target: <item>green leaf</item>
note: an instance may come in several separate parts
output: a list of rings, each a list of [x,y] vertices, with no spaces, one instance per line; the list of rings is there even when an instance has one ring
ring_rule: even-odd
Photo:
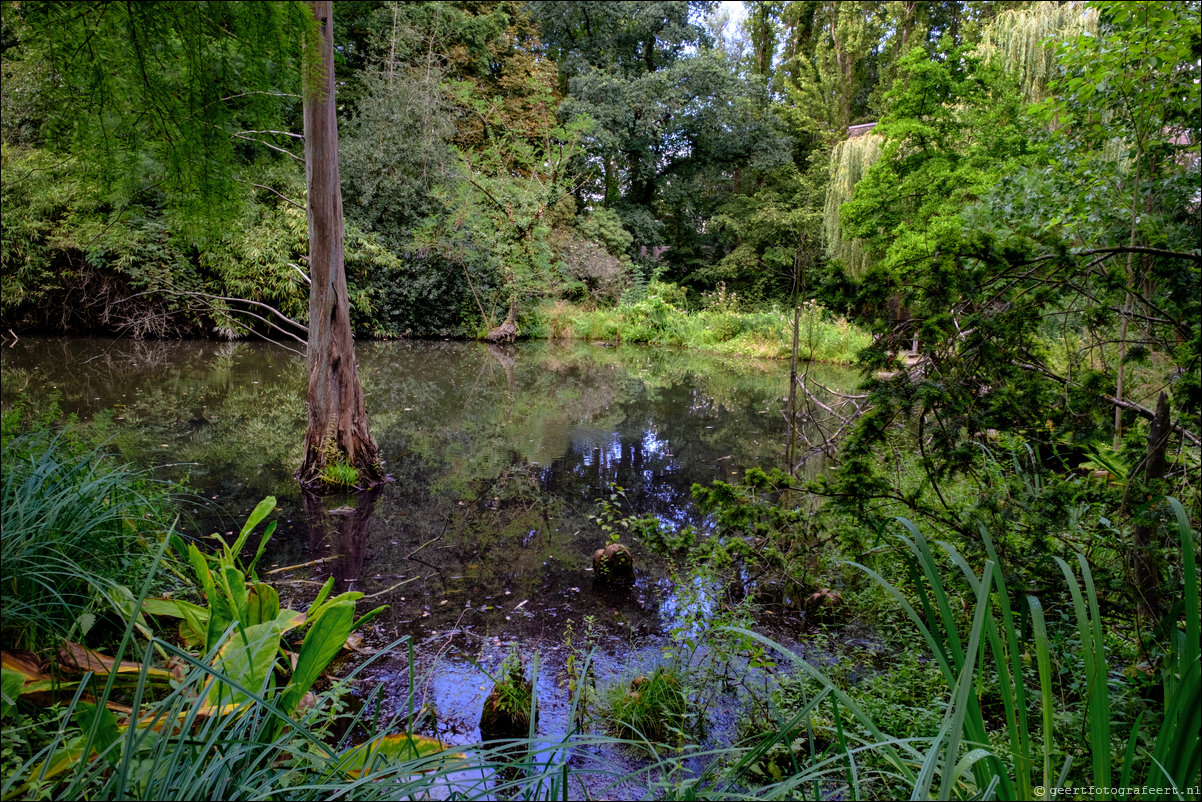
[[[253,691],[258,691],[264,687],[275,660],[283,630],[281,622],[277,620],[244,628],[234,632],[218,653],[214,667],[232,680]],[[206,702],[214,706],[243,702],[248,698],[245,694],[215,679],[210,685]]]
[[[77,724],[83,732],[86,738],[90,735],[94,751],[103,753],[119,739],[119,730],[116,719],[110,710],[106,707],[83,702],[80,702],[76,709],[75,716]],[[108,762],[114,762],[117,758],[115,751],[107,756]]]
[[[268,496],[256,506],[249,516],[233,546],[229,547],[234,556],[240,553],[253,529],[267,517],[276,507],[276,497]],[[262,548],[261,543],[260,552]]]
[[[379,736],[344,753],[337,765],[338,770],[356,779],[365,771],[387,764],[409,761],[443,752],[444,746],[440,741],[422,736],[403,733]],[[463,754],[447,754],[448,758],[462,758]]]
[[[182,619],[186,619],[189,614],[196,615],[208,616],[208,610],[185,600],[153,598],[149,598],[143,601],[142,611],[148,615],[162,616]]]
[[[291,713],[344,645],[351,632],[354,613],[354,602],[349,600],[336,602],[325,608],[311,626],[302,643],[290,683],[284,694],[281,707]]]
[[[14,706],[19,697],[25,682],[24,676],[18,672],[5,668],[0,670],[0,717],[5,717]]]
[[[246,625],[253,625],[275,620],[280,612],[279,594],[270,586],[262,583],[255,583],[247,594],[246,601]]]

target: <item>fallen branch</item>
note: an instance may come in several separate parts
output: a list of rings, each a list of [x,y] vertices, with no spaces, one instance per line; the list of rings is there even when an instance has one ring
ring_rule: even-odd
[[[1155,419],[1155,412],[1150,409],[1139,404],[1103,393],[1098,396],[1115,407],[1133,412],[1149,420]],[[1011,363],[1022,368],[1035,371],[1066,386],[1075,386],[1069,379],[1056,375],[1049,370],[1037,364],[1021,362],[1016,360]],[[1178,423],[1170,423],[1171,428],[1195,445],[1202,445],[1202,439],[1196,434]]]

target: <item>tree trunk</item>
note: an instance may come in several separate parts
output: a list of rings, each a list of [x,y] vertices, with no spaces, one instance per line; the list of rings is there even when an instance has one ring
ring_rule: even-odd
[[[306,54],[303,110],[311,282],[307,355],[309,368],[308,415],[304,459],[296,478],[305,486],[323,484],[322,472],[330,464],[346,464],[358,470],[360,487],[378,482],[383,476],[376,441],[371,437],[353,346],[343,254],[343,216],[338,159],[331,1],[313,0],[309,2],[320,30],[314,52]]]
[[[514,342],[518,333],[518,329],[516,324],[517,306],[516,296],[511,297],[507,318],[505,322],[488,332],[485,336],[485,340],[492,343]]]
[[[1158,528],[1150,510],[1138,515],[1133,535],[1135,582],[1141,608],[1150,621],[1154,623],[1159,620],[1161,613],[1160,572],[1155,550]],[[1157,494],[1156,483],[1163,478],[1167,468],[1166,449],[1170,435],[1173,431],[1167,394],[1162,391],[1159,396],[1154,416],[1150,424],[1147,439],[1147,449],[1143,464],[1143,482],[1148,495]],[[1133,471],[1132,482],[1136,478]]]

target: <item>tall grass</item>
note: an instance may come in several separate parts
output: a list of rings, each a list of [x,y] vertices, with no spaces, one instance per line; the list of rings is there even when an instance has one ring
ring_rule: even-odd
[[[775,307],[746,311],[730,308],[712,308],[689,313],[653,292],[639,301],[610,308],[587,309],[562,303],[545,308],[542,313],[548,319],[544,328],[546,335],[555,338],[659,344],[694,348],[718,353],[769,358],[787,358],[791,353],[793,316],[791,311]],[[809,361],[850,364],[871,339],[868,335],[846,321],[811,305],[802,310],[799,357]]]
[[[84,636],[106,612],[126,605],[132,587],[148,574],[155,546],[165,535],[170,514],[170,498],[164,486],[115,462],[101,450],[83,447],[63,430],[43,428],[7,439],[3,444],[0,495],[0,591],[3,605],[2,637],[5,645],[36,649],[55,644],[59,639]]]
[[[1050,646],[1041,600],[1032,594],[1022,597],[1031,621],[1031,637],[1026,639],[1011,607],[1013,592],[1008,587],[989,533],[980,531],[988,557],[979,576],[951,544],[940,541],[938,545],[959,571],[975,598],[972,621],[966,636],[962,636],[953,611],[953,597],[927,541],[914,525],[903,519],[904,564],[911,578],[918,609],[900,588],[866,566],[858,566],[882,586],[910,618],[934,656],[951,691],[942,727],[930,745],[913,788],[914,798],[991,795],[1004,799],[1033,799],[1063,785],[1070,774],[1073,749],[1056,743],[1052,720],[1061,713],[1052,687]],[[1134,724],[1120,762],[1113,759],[1111,694],[1108,684],[1109,667],[1102,618],[1088,561],[1077,553],[1078,574],[1066,561],[1056,558],[1071,600],[1084,675],[1084,727],[1091,763],[1074,784],[1099,788],[1129,787],[1134,779],[1154,788],[1185,788],[1197,784],[1202,763],[1200,740],[1199,584],[1193,534],[1183,507],[1174,499],[1168,500],[1177,517],[1177,532],[1183,553],[1184,632],[1175,627],[1165,666],[1163,721],[1151,751],[1139,745],[1139,720]],[[989,662],[995,668],[1004,714],[1004,746],[991,739],[977,694],[985,682],[982,668]],[[1021,657],[1032,649],[1036,653],[1037,677],[1031,687]],[[1037,698],[1040,717],[1033,722],[1029,712]]]

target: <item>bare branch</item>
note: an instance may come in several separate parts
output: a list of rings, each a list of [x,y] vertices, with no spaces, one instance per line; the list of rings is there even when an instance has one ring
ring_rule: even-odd
[[[129,296],[123,299],[127,301],[137,297],[149,295],[160,295],[194,297],[246,304],[262,308],[270,312],[283,321],[293,326],[307,334],[308,327],[288,317],[270,305],[248,299],[215,295],[201,292],[174,290],[160,290],[158,291],[147,291]],[[246,310],[235,310],[238,312],[256,317],[283,334],[301,343],[308,345],[306,341],[295,334],[280,327],[271,321],[260,317]]]
[[[262,95],[280,97],[284,97],[296,99],[302,99],[302,96],[298,94],[267,91],[248,91],[220,98],[222,102],[251,95]]]
[[[294,138],[299,140],[303,140],[303,135],[285,131],[266,129],[259,130],[253,129],[251,130],[244,130],[236,133],[241,134],[272,134],[281,135]]]
[[[284,195],[271,187],[250,181],[236,178],[235,180],[270,192],[289,204],[303,211],[307,211],[307,207],[292,199]]]
[[[1078,252],[1078,255],[1109,254],[1119,253],[1138,254],[1144,254],[1169,258],[1179,258],[1202,263],[1202,253],[1184,252],[1138,246],[1118,246],[1109,248],[1090,249]]]
[[[1154,411],[1139,404],[1102,393],[1098,396],[1115,407],[1133,412],[1149,420],[1154,419],[1155,415]],[[1066,386],[1074,385],[1069,379],[1057,375],[1046,368],[1038,364],[1013,360],[1012,365],[1037,372]],[[1195,445],[1202,445],[1202,438],[1180,424],[1176,423],[1171,423],[1172,428]]]
[[[310,278],[299,265],[289,262],[288,265],[296,270],[306,282],[311,285],[312,283]]]
[[[291,152],[286,149],[276,146],[272,144],[252,137],[244,136],[238,133],[232,133],[231,135],[237,138],[263,145],[268,148],[288,156],[301,164],[305,163],[304,159]]]

